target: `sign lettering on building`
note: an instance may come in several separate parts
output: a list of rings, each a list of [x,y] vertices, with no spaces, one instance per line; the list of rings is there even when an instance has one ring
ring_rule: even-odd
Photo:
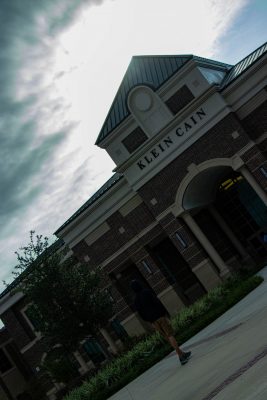
[[[200,108],[175,129],[175,131],[168,135],[158,143],[143,157],[137,163],[139,170],[143,170],[156,159],[162,155],[166,151],[177,143],[181,137],[185,136],[190,133],[191,130],[203,120],[206,116],[206,112],[203,107]]]

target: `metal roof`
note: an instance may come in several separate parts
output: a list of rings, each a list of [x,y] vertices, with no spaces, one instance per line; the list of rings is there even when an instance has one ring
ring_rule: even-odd
[[[91,197],[64,223],[55,233],[56,234],[59,232],[66,226],[82,213],[85,210],[95,202],[105,193],[119,181],[123,176],[123,174],[117,173],[115,173],[95,194]]]
[[[104,124],[96,142],[98,144],[120,123],[130,114],[126,104],[128,92],[134,87],[139,84],[143,84],[151,86],[155,90],[159,88],[162,84],[181,68],[190,60],[193,59],[201,64],[209,65],[222,70],[228,71],[221,85],[221,89],[223,89],[250,67],[255,62],[267,52],[267,43],[265,43],[249,55],[234,66],[224,63],[192,55],[168,56],[134,56],[131,61],[113,102]],[[56,234],[59,232],[90,206],[121,179],[124,175],[116,173],[81,207],[54,233]]]
[[[130,113],[127,106],[127,96],[131,89],[137,85],[143,84],[149,86],[154,90],[156,90],[186,63],[192,58],[192,55],[186,55],[182,56],[133,56],[128,67],[121,84],[115,97],[99,135],[95,144],[99,144],[102,140],[108,136],[110,132],[118,126]]]
[[[194,59],[199,62],[204,62],[221,68],[228,69],[232,67],[227,64],[191,55],[168,55],[164,56],[133,56],[112,104],[95,144],[99,144],[104,139],[128,116],[131,114],[127,106],[127,98],[128,94],[132,88],[138,85],[145,85],[149,86],[154,90],[156,90],[165,82],[186,64],[189,60]]]
[[[267,52],[267,42],[266,42],[234,66],[232,68],[226,76],[221,85],[222,89],[229,85],[231,83],[243,73],[254,63]]]

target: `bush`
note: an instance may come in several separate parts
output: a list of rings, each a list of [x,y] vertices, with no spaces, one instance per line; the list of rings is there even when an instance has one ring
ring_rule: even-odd
[[[131,350],[119,357],[108,365],[95,376],[65,397],[65,400],[104,400],[123,387],[157,362],[170,352],[171,348],[160,336],[158,333],[153,333],[135,345]],[[238,276],[234,276],[218,287],[214,289],[197,301],[191,306],[183,309],[171,320],[178,339],[179,343],[186,341],[214,320],[233,305],[239,301],[246,295],[261,283],[263,279],[257,276],[250,277],[244,281]]]

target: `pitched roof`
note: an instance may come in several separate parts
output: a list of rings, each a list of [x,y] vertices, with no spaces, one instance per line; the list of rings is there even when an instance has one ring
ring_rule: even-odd
[[[95,144],[99,144],[104,139],[130,114],[130,112],[127,106],[127,98],[128,94],[132,88],[138,85],[145,85],[149,86],[154,90],[156,90],[165,82],[179,70],[189,61],[194,58],[197,61],[211,64],[221,68],[228,69],[232,67],[227,64],[191,55],[170,55],[166,56],[133,56],[129,65],[103,125]]]
[[[265,42],[265,43],[251,53],[235,65],[234,65],[226,76],[221,85],[221,88],[225,88],[227,86],[240,76],[243,73],[253,64],[261,58],[267,51],[267,42]]]
[[[126,104],[128,92],[135,86],[139,84],[143,84],[153,86],[154,90],[158,88],[168,79],[187,63],[189,60],[193,59],[200,63],[209,64],[216,68],[227,70],[227,73],[221,85],[221,90],[226,87],[244,72],[255,62],[267,52],[267,43],[265,43],[234,66],[220,62],[192,55],[168,56],[134,56],[131,61],[113,102],[96,142],[98,144],[120,123],[130,114]],[[90,206],[121,179],[124,175],[116,173],[81,207],[54,233],[56,234],[59,232]]]

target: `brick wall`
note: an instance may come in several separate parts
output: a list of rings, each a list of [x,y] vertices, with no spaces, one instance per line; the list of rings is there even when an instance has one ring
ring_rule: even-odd
[[[179,184],[188,172],[187,167],[193,162],[197,165],[209,159],[230,157],[234,155],[250,141],[249,137],[235,115],[231,113],[222,120],[147,183],[138,191],[144,202],[123,218],[118,211],[106,220],[111,229],[89,247],[84,241],[73,249],[79,256],[89,254],[91,265],[99,265],[128,243],[131,239],[136,237],[141,231],[155,221],[155,217],[165,210],[174,203]],[[129,262],[135,264],[141,273],[157,294],[166,289],[169,285],[159,266],[146,250],[145,246],[155,239],[161,236],[168,236],[191,268],[191,269],[208,257],[200,244],[185,224],[183,220],[175,218],[173,214],[169,213],[160,222],[157,226],[148,232],[110,262],[104,269],[107,276],[112,272],[116,274]],[[261,174],[257,177],[259,165],[264,165],[266,160],[258,148],[244,154],[244,160],[257,179],[263,185]],[[113,286],[111,295],[115,298],[114,311],[121,321],[133,313],[118,291]],[[186,242],[188,246],[184,249],[175,235],[177,231]],[[153,272],[148,273],[141,260],[146,260]],[[150,201],[153,197],[157,199],[157,203],[153,207]],[[232,135],[233,131],[238,131],[239,136],[234,139]],[[123,233],[119,232],[121,228],[125,229]]]
[[[249,142],[249,138],[235,115],[231,113],[228,115],[179,156],[142,187],[137,191],[143,199],[154,215],[158,215],[175,202],[176,193],[180,183],[187,173],[187,167],[192,163],[199,164],[209,159],[229,157],[233,156],[236,152],[242,148]],[[235,131],[239,131],[239,137],[234,140],[231,134]],[[158,203],[152,206],[150,202],[155,197]]]
[[[21,313],[21,309],[26,305],[25,300],[21,300],[23,301],[19,302],[2,314],[1,318],[6,328],[10,335],[14,340],[19,349],[23,348],[25,346],[35,339],[35,335],[28,323]]]
[[[110,230],[103,235],[92,244],[89,247],[84,240],[82,241],[73,248],[74,252],[79,259],[83,261],[85,255],[88,254],[90,258],[90,264],[96,266],[100,264],[135,237],[138,233],[148,226],[155,220],[145,204],[143,203],[139,205],[124,217],[123,217],[119,211],[116,212],[106,220],[110,227]],[[121,227],[123,230],[122,234],[120,231]]]
[[[267,101],[266,101],[262,104],[250,114],[245,118],[242,120],[242,124],[246,130],[250,138],[254,140],[261,136],[263,133],[267,133]]]
[[[42,357],[45,352],[45,349],[43,345],[42,344],[41,340],[39,340],[31,347],[26,351],[25,351],[23,355],[25,359],[28,363],[30,365],[35,369],[36,367],[41,365],[41,363]]]
[[[0,346],[6,342],[10,339],[11,339],[11,337],[9,333],[6,328],[2,328],[0,331]]]

